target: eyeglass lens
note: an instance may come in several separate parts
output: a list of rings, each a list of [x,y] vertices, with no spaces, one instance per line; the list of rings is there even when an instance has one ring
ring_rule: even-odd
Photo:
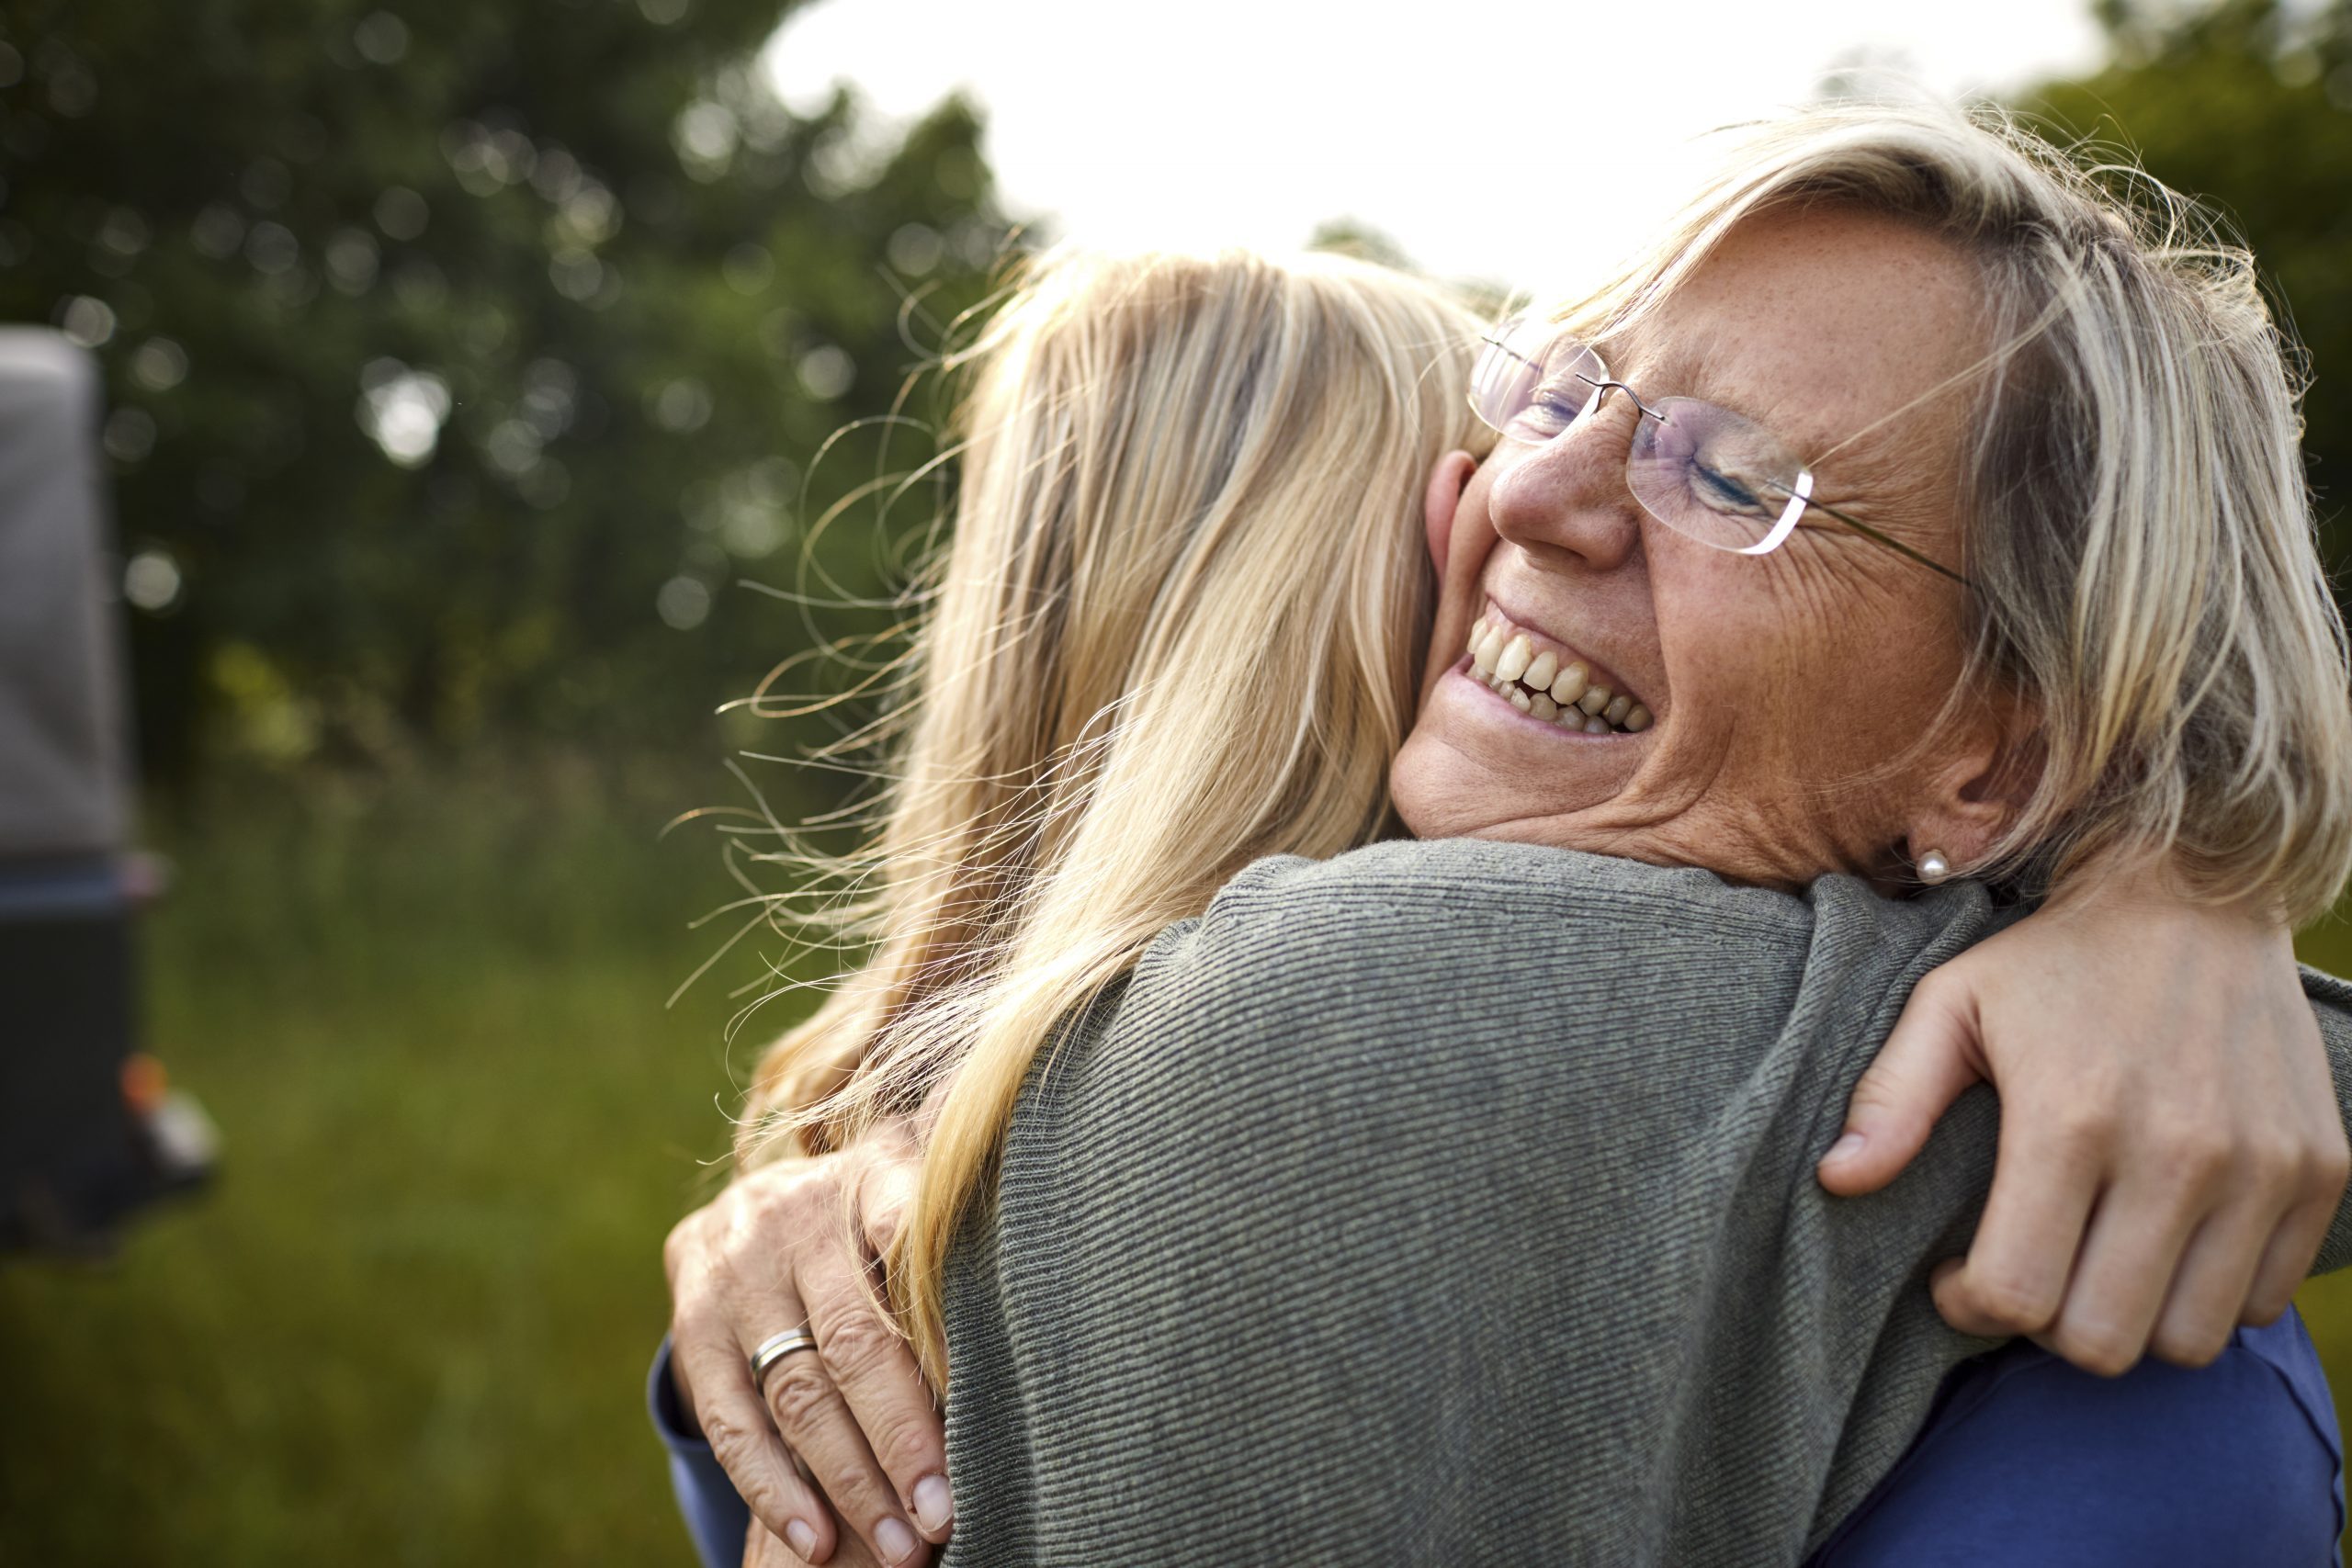
[[[1734,412],[1696,400],[1668,397],[1638,415],[1626,467],[1629,489],[1648,512],[1670,528],[1716,548],[1759,554],[1779,545],[1803,511],[1811,480],[1801,463],[1769,431]],[[1540,445],[1563,433],[1600,405],[1609,376],[1598,355],[1583,343],[1538,322],[1521,321],[1489,337],[1474,371],[1472,403],[1480,419],[1506,437]]]

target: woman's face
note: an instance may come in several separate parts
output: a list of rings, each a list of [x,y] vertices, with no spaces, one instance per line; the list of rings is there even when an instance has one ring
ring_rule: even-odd
[[[1715,870],[1741,880],[1798,884],[1832,869],[1882,874],[1932,847],[1965,863],[1969,844],[1914,839],[1954,836],[1936,807],[1955,790],[1954,761],[1909,758],[1962,670],[1964,587],[1813,510],[1776,552],[1750,558],[1701,544],[1652,519],[1628,491],[1625,468],[1636,408],[1618,391],[1548,444],[1506,440],[1457,493],[1459,465],[1432,479],[1431,523],[1443,586],[1418,724],[1391,770],[1395,803],[1416,834],[1523,840]],[[1980,352],[1975,281],[1967,260],[1939,239],[1900,223],[1841,209],[1750,220],[1644,321],[1594,346],[1645,401],[1686,395],[1746,413],[1812,466],[1815,498],[1939,560],[1959,561],[1957,499],[1966,394],[1931,393]],[[1655,716],[1640,732],[1580,733],[1521,707],[1480,678],[1470,656],[1483,626],[1498,637],[1490,654],[1521,635],[1537,677],[1577,664]]]

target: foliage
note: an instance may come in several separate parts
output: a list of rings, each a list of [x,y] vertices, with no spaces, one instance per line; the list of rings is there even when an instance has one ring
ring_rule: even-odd
[[[2100,0],[2099,15],[2110,40],[2110,63],[2082,80],[2044,85],[2018,104],[2063,133],[2123,144],[2158,180],[2218,206],[2248,242],[2310,355],[2306,449],[2334,561],[2352,561],[2352,0],[2291,7],[2271,0],[2235,0],[2188,8],[2156,0]]]
[[[1004,241],[969,108],[953,100],[899,137],[868,123],[845,94],[813,118],[788,114],[757,78],[752,57],[793,0],[182,0],[153,6],[0,0],[0,318],[59,323],[103,355],[113,409],[106,427],[137,616],[134,646],[149,768],[185,776],[209,735],[273,758],[379,757],[421,740],[454,748],[493,729],[660,743],[707,732],[707,714],[784,653],[799,628],[775,603],[722,591],[738,571],[786,579],[803,517],[863,473],[852,461],[809,475],[808,457],[844,422],[885,411],[943,320],[979,297]],[[823,565],[853,592],[880,581],[870,538],[844,536]]]

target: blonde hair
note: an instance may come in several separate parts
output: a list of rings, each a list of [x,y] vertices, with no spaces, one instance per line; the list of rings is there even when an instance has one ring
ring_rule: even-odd
[[[2092,863],[2110,868],[2162,856],[2192,897],[2265,900],[2296,921],[2324,911],[2352,872],[2352,737],[2343,624],[2322,566],[2301,452],[2299,354],[2260,295],[2254,260],[2210,214],[2128,165],[2105,165],[2060,151],[1995,110],[1841,101],[1742,129],[1722,172],[1623,273],[1559,317],[1586,337],[1601,337],[1653,310],[1734,227],[1754,216],[1826,202],[1910,221],[1947,239],[1973,259],[1984,285],[1988,352],[1976,368],[1960,516],[1973,626],[1965,673],[1920,748],[1932,751],[1975,694],[1997,689],[2029,698],[2037,726],[2018,770],[2031,784],[1991,854],[1970,872],[2037,892]]]
[[[1485,440],[1466,409],[1468,358],[1480,321],[1439,286],[1342,256],[1107,256],[1071,252],[1039,262],[969,354],[955,530],[931,616],[913,648],[914,722],[896,763],[882,831],[861,862],[876,878],[854,917],[872,955],[763,1061],[741,1156],[755,1162],[788,1146],[820,1153],[938,1091],[919,1195],[888,1269],[894,1303],[936,1379],[945,1374],[938,1279],[953,1232],[985,1184],[1023,1079],[1054,1032],[1123,975],[1167,924],[1200,912],[1223,881],[1270,852],[1328,856],[1376,837],[1386,826],[1385,769],[1412,717],[1430,606],[1419,501],[1428,469],[1445,451]]]

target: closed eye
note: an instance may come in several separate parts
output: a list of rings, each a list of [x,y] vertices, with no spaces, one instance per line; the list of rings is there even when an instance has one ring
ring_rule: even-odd
[[[1752,491],[1729,476],[1700,464],[1693,464],[1691,468],[1693,491],[1703,503],[1719,510],[1753,511],[1759,505],[1759,498]]]

